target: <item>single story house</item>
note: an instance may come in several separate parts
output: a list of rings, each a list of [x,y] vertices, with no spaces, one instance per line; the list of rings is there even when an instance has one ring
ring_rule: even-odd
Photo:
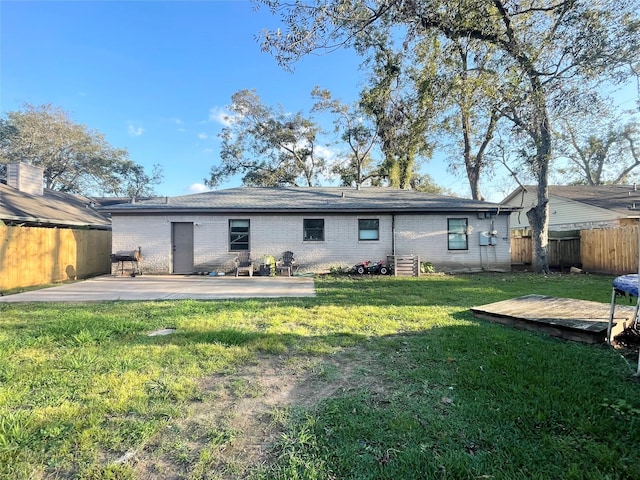
[[[241,187],[176,197],[166,197],[109,206],[103,209],[111,214],[113,252],[141,249],[144,273],[165,273],[186,274],[195,272],[232,271],[238,252],[249,250],[254,260],[259,261],[262,255],[271,255],[277,258],[285,251],[293,251],[300,271],[325,272],[334,266],[348,267],[364,260],[378,261],[390,255],[419,255],[421,262],[430,262],[440,271],[510,268],[509,217],[517,208],[506,208],[494,203],[387,188],[269,188]]]
[[[6,225],[16,225],[36,227],[86,228],[108,230],[112,227],[108,215],[98,210],[99,204],[87,197],[57,191],[43,188],[43,173],[42,168],[22,163],[8,163],[7,168],[7,184],[0,183],[0,220]]]
[[[573,186],[551,185],[549,189],[549,231],[560,231],[582,230],[598,228],[606,228],[637,224],[640,205],[640,192],[635,185],[601,185],[597,186],[581,185]],[[514,211],[511,215],[511,230],[525,230],[531,229],[525,212],[537,204],[537,185],[519,187],[506,197],[501,203],[505,207],[521,207],[521,210]]]

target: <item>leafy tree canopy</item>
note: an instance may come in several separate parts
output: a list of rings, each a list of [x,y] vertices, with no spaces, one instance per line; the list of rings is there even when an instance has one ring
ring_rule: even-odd
[[[312,92],[312,96],[316,101],[313,111],[328,112],[333,115],[334,133],[338,135],[339,139],[335,144],[341,150],[337,153],[331,169],[333,173],[339,175],[343,186],[361,186],[367,182],[372,185],[379,185],[384,177],[381,166],[373,157],[373,152],[379,140],[375,127],[358,104],[350,105],[344,104],[333,97],[330,91],[316,86]]]
[[[625,119],[608,114],[605,109],[600,109],[595,114],[582,117],[571,117],[559,122],[557,136],[558,172],[566,183],[592,185],[636,183],[639,179],[638,171],[640,166],[640,125],[636,119],[632,118]]]
[[[44,188],[89,196],[125,196],[136,197],[152,195],[154,185],[158,184],[162,177],[160,167],[156,166],[151,174],[147,174],[142,166],[130,160],[126,150],[112,147],[105,139],[103,135],[71,120],[69,114],[62,109],[48,105],[35,106],[26,103],[21,110],[7,112],[6,117],[0,120],[0,164],[15,162],[23,162],[42,167],[44,171]]]
[[[542,272],[548,271],[546,248],[548,240],[548,183],[550,163],[553,157],[553,137],[552,114],[566,106],[569,92],[578,90],[583,83],[604,81],[621,82],[637,68],[640,49],[640,25],[637,0],[604,0],[596,2],[585,0],[463,0],[454,2],[447,0],[406,1],[402,0],[377,1],[373,0],[321,0],[312,3],[275,0],[259,0],[281,18],[286,27],[273,31],[265,31],[262,37],[262,50],[272,53],[281,64],[288,67],[300,58],[313,52],[326,51],[350,44],[363,54],[389,44],[390,39],[400,39],[406,50],[430,36],[450,42],[473,40],[486,51],[495,50],[483,69],[495,72],[495,82],[508,93],[509,103],[500,107],[499,114],[512,122],[515,134],[526,138],[529,151],[527,163],[538,184],[538,203],[527,212],[534,239],[534,270]]]
[[[254,90],[240,90],[232,95],[232,104],[228,107],[231,113],[227,118],[229,125],[222,130],[221,165],[212,167],[209,178],[204,180],[208,186],[215,187],[230,176],[242,175],[243,184],[251,186],[296,186],[301,185],[312,186],[317,184],[319,175],[324,172],[326,161],[319,151],[318,139],[321,129],[311,118],[307,118],[301,113],[291,114],[284,111],[282,107],[275,108],[265,105]]]

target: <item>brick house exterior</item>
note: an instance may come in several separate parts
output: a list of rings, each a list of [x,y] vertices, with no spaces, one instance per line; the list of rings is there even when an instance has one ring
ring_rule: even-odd
[[[184,273],[218,271],[232,272],[234,259],[239,250],[250,250],[253,259],[258,260],[265,254],[278,258],[284,251],[293,250],[300,271],[325,272],[333,266],[349,266],[364,260],[377,261],[391,255],[418,255],[423,262],[431,262],[437,270],[510,269],[509,215],[513,210],[492,203],[385,188],[259,188],[243,187],[177,197],[168,197],[110,206],[105,209],[111,214],[114,252],[141,249],[145,273]]]

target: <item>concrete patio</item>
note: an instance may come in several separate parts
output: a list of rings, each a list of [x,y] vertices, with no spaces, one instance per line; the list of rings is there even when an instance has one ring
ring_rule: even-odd
[[[240,277],[220,276],[214,277],[194,275],[154,275],[130,277],[116,277],[108,275],[77,282],[10,295],[0,296],[0,302],[76,302],[121,301],[176,300],[188,299],[211,300],[241,298],[314,297],[315,293],[314,279],[310,277]]]

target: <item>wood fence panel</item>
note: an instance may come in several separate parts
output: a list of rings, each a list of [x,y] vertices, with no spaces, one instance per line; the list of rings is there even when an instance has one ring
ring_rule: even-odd
[[[564,268],[564,267],[579,266],[581,263],[580,248],[581,250],[580,237],[564,237],[560,238],[549,238],[548,249],[548,261],[550,266]]]
[[[617,228],[581,231],[581,257],[583,268],[587,271],[603,273],[619,274],[634,273],[638,272],[638,226],[627,226]]]
[[[86,230],[28,227],[10,227],[0,224],[0,291],[92,276],[110,272],[111,232],[100,230]]]
[[[532,238],[529,236],[522,237],[513,237],[510,239],[511,249],[511,264],[531,264],[532,256]]]
[[[579,237],[561,237],[559,238],[549,238],[548,247],[548,262],[550,267],[561,267],[561,268],[580,265],[581,259],[580,253],[581,249],[581,241]],[[533,247],[532,237],[528,236],[522,237],[511,237],[511,263],[515,265],[527,265],[532,263]]]

